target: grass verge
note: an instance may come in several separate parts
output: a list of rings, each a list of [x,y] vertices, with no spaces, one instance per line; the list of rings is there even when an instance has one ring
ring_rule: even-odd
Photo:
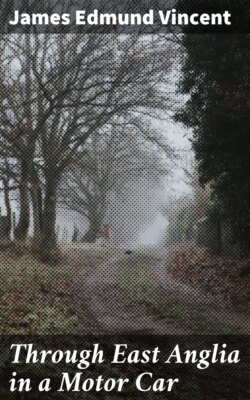
[[[230,334],[237,333],[237,328],[223,325],[208,315],[207,310],[200,310],[197,306],[197,309],[192,306],[183,303],[168,294],[162,289],[152,283],[149,278],[149,267],[146,265],[137,264],[130,268],[121,270],[118,276],[118,285],[131,299],[145,305],[149,311],[154,313],[159,319],[166,319],[175,322],[180,326],[185,328],[192,333],[197,334]]]
[[[44,264],[34,258],[29,254],[16,254],[8,250],[0,252],[0,334],[14,335],[19,334],[37,335],[66,334],[85,335],[97,332],[97,327],[82,304],[77,303],[75,293],[78,279],[82,280],[87,272],[108,256],[107,253],[100,250],[94,252],[93,249],[89,250],[74,250],[74,258],[67,249],[64,252],[63,260],[60,264],[52,266]]]

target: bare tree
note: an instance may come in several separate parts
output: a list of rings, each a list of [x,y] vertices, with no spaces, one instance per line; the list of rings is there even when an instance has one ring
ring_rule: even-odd
[[[30,225],[30,200],[29,193],[34,167],[34,162],[40,133],[40,129],[44,129],[44,123],[49,116],[50,112],[44,103],[44,96],[40,91],[38,83],[35,81],[30,58],[33,52],[44,52],[48,45],[46,39],[41,49],[40,42],[35,36],[26,35],[20,36],[13,35],[5,38],[5,44],[2,56],[3,73],[1,77],[1,82],[3,97],[3,102],[0,109],[1,122],[0,133],[1,155],[6,158],[15,159],[19,166],[19,221],[15,233],[15,237],[19,240],[25,239]],[[41,57],[37,62],[43,69],[45,60]]]
[[[83,240],[87,242],[94,242],[100,233],[101,229],[110,201],[110,197],[115,194],[122,201],[129,192],[131,184],[137,182],[139,187],[142,178],[155,183],[160,180],[163,176],[168,174],[168,162],[171,155],[171,150],[161,138],[161,142],[165,151],[145,141],[145,138],[141,136],[134,125],[130,124],[121,126],[114,124],[106,129],[108,131],[100,135],[93,135],[83,148],[79,149],[73,163],[68,168],[62,180],[60,192],[61,196],[61,204],[85,217],[88,221],[89,227],[85,235]]]
[[[171,63],[166,38],[153,36],[149,37],[141,37],[134,35],[120,37],[116,35],[56,35],[18,36],[14,35],[9,37],[5,47],[4,57],[5,73],[1,79],[4,90],[4,101],[0,111],[1,118],[0,139],[3,151],[6,155],[14,157],[20,162],[20,216],[16,236],[21,239],[26,236],[29,223],[29,186],[33,187],[34,168],[43,172],[44,194],[41,240],[41,244],[48,252],[55,247],[56,238],[55,231],[57,192],[61,176],[74,158],[77,151],[88,139],[93,132],[99,134],[110,123],[118,117],[125,120],[142,116],[155,116],[169,104],[170,96],[166,88]],[[157,138],[144,132],[148,140],[157,142]],[[139,123],[137,129],[141,129]]]
[[[11,230],[12,226],[12,207],[11,203],[13,199],[12,198],[11,194],[16,191],[19,185],[18,180],[18,172],[17,174],[18,167],[13,160],[6,158],[0,158],[0,175],[1,189],[0,189],[3,194],[3,203],[5,207],[6,212],[7,222],[5,225],[5,238],[6,240],[10,239]]]

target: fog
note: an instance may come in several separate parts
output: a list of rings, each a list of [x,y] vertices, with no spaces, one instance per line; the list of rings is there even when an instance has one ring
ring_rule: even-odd
[[[130,186],[129,190],[126,196],[120,197],[113,196],[110,201],[110,205],[104,222],[110,225],[112,232],[112,241],[120,245],[130,246],[132,248],[143,246],[155,246],[159,244],[164,240],[168,224],[166,213],[164,210],[170,198],[178,198],[190,192],[190,188],[185,181],[185,176],[182,167],[186,160],[191,155],[190,145],[187,133],[180,125],[167,121],[160,126],[167,140],[180,158],[171,162],[171,174],[155,185],[150,184],[146,181],[141,180]],[[74,226],[78,228],[82,237],[88,226],[87,220],[79,215],[64,208],[59,210],[58,209],[57,222],[60,240],[66,240],[66,230],[67,232],[67,241],[71,240],[73,232]]]
[[[110,224],[112,231],[112,242],[127,245],[131,247],[146,246],[154,246],[161,243],[164,238],[168,223],[164,208],[169,198],[181,197],[191,190],[185,182],[182,165],[186,157],[186,153],[189,154],[190,147],[186,131],[180,126],[174,123],[166,122],[162,128],[168,141],[181,157],[173,166],[170,176],[166,177],[161,184],[154,185],[141,181],[131,186],[128,194],[122,200],[114,197],[111,202],[106,219],[104,222]],[[57,215],[57,229],[60,241],[70,241],[72,238],[74,226],[77,226],[82,237],[88,226],[86,219],[66,208],[59,208]],[[3,199],[1,195],[0,204],[2,215],[6,215]],[[18,209],[14,200],[12,206],[18,217]],[[29,233],[32,234],[32,226]]]
[[[169,199],[178,198],[190,192],[190,188],[186,183],[182,166],[185,162],[188,155],[192,154],[188,137],[189,132],[178,124],[171,122],[171,114],[168,121],[154,121],[155,126],[159,129],[167,141],[179,158],[172,163],[171,168],[171,175],[167,176],[160,184],[153,185],[141,180],[130,187],[129,191],[123,200],[114,197],[111,199],[106,218],[104,222],[110,225],[112,232],[112,239],[114,243],[129,245],[130,247],[147,246],[154,246],[162,242],[164,238],[168,224],[168,221],[164,209]],[[88,223],[84,217],[66,208],[59,207],[57,211],[57,232],[59,241],[71,241],[75,225],[79,230],[82,237],[88,228]],[[173,86],[170,91],[175,91],[175,85],[178,79],[178,68],[175,68],[171,78]],[[6,215],[2,193],[0,193],[0,206],[2,215]],[[18,210],[17,201],[13,200],[12,205],[13,210],[16,214],[18,220]],[[33,229],[31,224],[29,234],[32,235]]]

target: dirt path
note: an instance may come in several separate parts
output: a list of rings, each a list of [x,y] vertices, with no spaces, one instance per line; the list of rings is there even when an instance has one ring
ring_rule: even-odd
[[[124,263],[129,269],[129,256],[126,256],[121,252],[112,257],[109,261],[103,263],[89,273],[86,279],[80,284],[81,288],[79,298],[87,305],[88,309],[92,316],[98,323],[100,327],[107,333],[116,333],[125,334],[129,333],[172,334],[174,335],[187,333],[187,331],[178,326],[172,319],[159,320],[158,317],[149,312],[146,307],[133,301],[123,294],[121,290],[117,287],[117,275],[121,267],[124,268]]]
[[[248,315],[242,313],[234,312],[226,308],[222,298],[219,296],[213,296],[189,285],[181,282],[168,273],[168,270],[165,263],[159,263],[157,268],[153,267],[150,268],[149,273],[150,280],[157,286],[163,289],[167,293],[181,303],[183,303],[191,309],[204,313],[212,319],[216,320],[220,325],[235,327],[242,334],[250,334],[250,319]]]
[[[117,283],[117,276],[121,268],[131,268],[131,257],[124,255],[123,251],[118,251],[107,261],[101,263],[95,268],[90,271],[86,277],[76,281],[76,291],[78,299],[86,306],[93,319],[97,322],[100,327],[100,331],[107,333],[118,333],[122,334],[135,333],[170,335],[189,334],[193,332],[183,326],[170,315],[165,315],[160,317],[152,312],[144,305],[132,300],[119,289]],[[160,261],[149,269],[149,278],[155,287],[161,287],[168,296],[183,304],[192,315],[192,310],[199,311],[223,324],[240,328],[241,333],[250,333],[250,319],[244,316],[233,313],[221,308],[221,304],[214,298],[179,282],[167,274],[165,265]]]

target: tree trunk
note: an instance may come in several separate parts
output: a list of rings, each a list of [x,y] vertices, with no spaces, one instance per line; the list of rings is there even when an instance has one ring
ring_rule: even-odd
[[[4,179],[3,182],[4,194],[4,198],[5,206],[7,214],[7,224],[5,233],[7,241],[8,240],[10,239],[11,229],[11,217],[12,213],[10,201],[9,194],[10,190],[9,187],[9,183],[8,179]]]
[[[98,239],[100,232],[101,228],[101,224],[98,224],[91,222],[90,221],[90,225],[87,232],[85,234],[82,240],[83,242],[88,243],[93,243]]]
[[[44,207],[43,218],[42,243],[41,242],[42,249],[41,247],[42,256],[44,260],[51,260],[56,256],[57,248],[55,227],[56,223],[56,215],[57,193],[58,181],[57,177],[53,176],[53,173],[51,173],[46,176],[45,191]]]
[[[104,217],[104,215],[102,215],[92,214],[89,219],[89,225],[88,229],[83,238],[82,241],[88,243],[93,243],[97,240],[100,235],[103,221]]]
[[[22,161],[21,165],[20,184],[19,192],[20,194],[20,210],[19,221],[15,231],[15,235],[14,235],[16,239],[21,241],[25,240],[27,236],[30,223],[30,219],[29,198],[29,187],[28,189],[29,181],[29,166],[28,162],[26,162]]]
[[[42,190],[41,188],[37,171],[33,170],[32,177],[31,193],[33,212],[33,226],[34,232],[33,243],[33,247],[36,249],[40,248],[42,238],[43,218],[43,209]]]

